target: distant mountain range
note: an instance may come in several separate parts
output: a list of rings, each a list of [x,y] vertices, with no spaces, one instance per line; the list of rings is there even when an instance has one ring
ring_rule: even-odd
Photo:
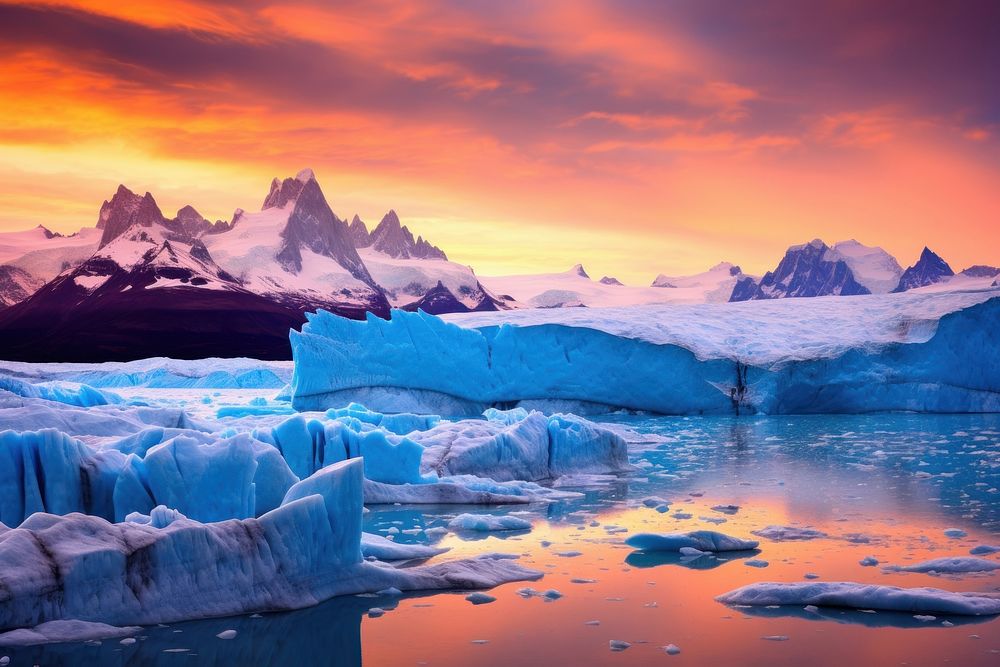
[[[311,169],[289,178],[273,180],[259,212],[237,209],[230,221],[209,221],[191,206],[182,207],[172,219],[165,216],[150,193],[139,195],[123,185],[100,208],[96,226],[65,236],[40,227],[22,232],[0,233],[0,356],[12,360],[102,361],[157,356],[187,358],[248,356],[266,359],[289,358],[288,330],[300,326],[307,312],[323,308],[347,317],[387,316],[391,307],[437,314],[528,307],[549,308],[738,301],[795,297],[877,294],[909,290],[999,286],[1000,269],[977,264],[956,275],[948,264],[926,247],[916,263],[905,270],[883,249],[848,240],[829,246],[819,239],[789,248],[774,270],[761,277],[745,275],[739,266],[723,262],[700,274],[685,276],[658,275],[649,287],[629,287],[610,275],[594,281],[580,264],[563,273],[478,278],[471,268],[448,260],[446,253],[406,227],[391,209],[372,230],[356,214],[348,224],[331,209]]]
[[[470,268],[448,261],[444,252],[402,226],[396,213],[390,210],[370,234],[357,215],[350,226],[332,211],[313,173],[306,169],[293,178],[275,179],[259,212],[236,211],[231,221],[209,221],[188,205],[171,218],[165,217],[150,193],[139,195],[122,186],[101,207],[96,227],[65,237],[41,228],[0,236],[0,305],[0,354],[7,359],[81,361],[117,360],[151,356],[190,358],[209,356],[250,356],[266,359],[289,358],[288,329],[301,325],[307,312],[322,308],[355,319],[370,313],[384,318],[392,307],[436,313],[506,308],[511,306],[485,289]]]

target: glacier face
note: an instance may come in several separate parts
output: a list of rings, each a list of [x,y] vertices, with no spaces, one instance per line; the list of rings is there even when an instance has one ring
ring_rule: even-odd
[[[486,408],[573,402],[601,411],[621,408],[671,414],[722,414],[744,411],[773,414],[877,411],[1000,412],[1000,300],[996,289],[976,292],[885,295],[772,302],[750,312],[741,304],[661,307],[629,310],[533,311],[453,317],[450,322],[422,313],[393,312],[390,321],[372,317],[363,322],[347,320],[322,311],[309,317],[301,332],[290,332],[295,366],[291,387],[296,409],[320,409],[362,396],[380,411],[431,410],[450,415],[477,414]]]

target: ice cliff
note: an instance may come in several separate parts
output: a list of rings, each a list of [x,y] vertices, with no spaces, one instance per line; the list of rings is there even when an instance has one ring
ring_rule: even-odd
[[[627,317],[617,309],[576,309],[584,312],[530,311],[455,317],[451,323],[424,313],[393,312],[390,321],[371,316],[361,323],[319,311],[291,338],[295,367],[291,385],[294,406],[300,410],[321,409],[356,399],[384,412],[428,411],[446,415],[478,414],[489,407],[537,407],[548,411],[603,412],[621,408],[671,414],[723,414],[742,411],[772,414],[895,411],[952,412],[1000,412],[1000,299],[996,290],[974,293],[885,295],[768,302],[749,312],[742,303],[632,309]]]

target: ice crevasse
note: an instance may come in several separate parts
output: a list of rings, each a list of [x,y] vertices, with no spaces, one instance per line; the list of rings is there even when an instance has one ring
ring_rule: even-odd
[[[900,295],[830,299],[789,299],[756,307],[763,310],[680,307],[631,313],[632,318],[652,317],[654,323],[634,331],[626,318],[611,312],[575,313],[477,314],[455,320],[463,326],[423,313],[392,312],[391,319],[348,320],[323,311],[310,315],[301,332],[290,332],[295,367],[291,384],[293,405],[300,410],[324,409],[356,399],[382,412],[433,412],[445,415],[478,414],[491,407],[538,407],[543,409],[600,412],[618,408],[673,414],[724,414],[743,411],[773,414],[896,411],[949,412],[1000,412],[1000,297],[988,295]],[[785,324],[796,317],[807,323],[789,332]],[[759,318],[747,324],[738,323],[741,316]],[[504,323],[503,317],[513,317],[518,324]]]

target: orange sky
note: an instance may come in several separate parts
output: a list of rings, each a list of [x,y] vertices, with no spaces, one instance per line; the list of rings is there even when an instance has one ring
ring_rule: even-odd
[[[581,260],[590,273],[646,285],[657,273],[686,274],[729,259],[751,273],[773,268],[786,246],[820,236],[829,242],[849,238],[884,246],[907,266],[926,243],[959,270],[973,263],[1000,264],[1000,93],[994,82],[1000,47],[989,31],[1000,19],[996,2],[971,0],[948,7],[945,3],[765,0],[735,5],[717,0],[573,0],[504,2],[426,0],[269,3],[265,0],[10,3],[0,1],[0,231],[42,224],[62,232],[94,224],[99,205],[122,182],[134,190],[153,192],[166,213],[190,203],[210,219],[231,217],[233,209],[259,207],[271,178],[313,167],[336,213],[374,223],[392,206],[411,228],[483,274],[563,270]]]

